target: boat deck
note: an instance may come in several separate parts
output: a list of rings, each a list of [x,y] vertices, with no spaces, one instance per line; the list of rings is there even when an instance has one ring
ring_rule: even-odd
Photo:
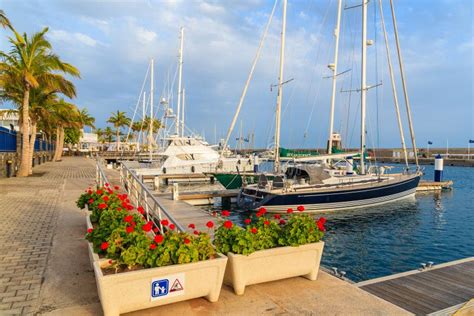
[[[425,315],[433,313],[443,314],[446,311],[459,309],[464,304],[474,297],[474,257],[459,260],[448,263],[435,266],[429,269],[411,271],[377,279],[362,282],[357,284],[359,288],[379,297],[417,315]]]

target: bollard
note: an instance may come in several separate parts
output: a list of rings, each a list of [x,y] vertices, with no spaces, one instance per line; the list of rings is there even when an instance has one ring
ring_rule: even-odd
[[[173,183],[172,190],[172,199],[174,200],[178,200],[179,198],[179,188],[178,183]]]
[[[346,162],[346,175],[353,175],[353,158],[351,157],[347,157]]]
[[[258,155],[254,155],[254,172],[257,173],[259,168],[259,159]]]
[[[8,160],[6,164],[6,174],[7,178],[13,177],[12,176],[12,172],[13,170],[12,165],[13,161],[12,160]]]
[[[443,159],[439,153],[435,158],[434,177],[434,182],[440,182],[442,181],[443,167]]]

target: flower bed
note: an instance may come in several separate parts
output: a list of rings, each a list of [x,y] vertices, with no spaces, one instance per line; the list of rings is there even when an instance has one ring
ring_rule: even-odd
[[[212,302],[217,301],[222,284],[227,258],[217,253],[207,232],[179,232],[165,219],[158,223],[147,217],[142,207],[133,208],[126,194],[118,194],[119,187],[111,188],[107,185],[96,190],[89,189],[78,199],[77,204],[80,208],[88,207],[90,214],[86,238],[89,242],[90,257],[94,267],[99,294],[105,315],[113,315],[189,299],[199,297],[205,297]]]
[[[254,218],[245,219],[245,228],[237,226],[230,220],[223,221],[215,233],[214,244],[219,252],[227,254],[229,260],[224,278],[224,282],[233,286],[235,293],[239,295],[243,294],[247,285],[277,280],[290,277],[303,276],[311,280],[316,280],[319,269],[324,244],[321,240],[324,234],[326,221],[323,217],[316,221],[309,215],[304,213],[304,207],[299,206],[296,213],[289,209],[287,219],[278,214],[271,218],[267,218],[265,209],[261,208]],[[224,210],[221,214],[225,217],[230,214]]]

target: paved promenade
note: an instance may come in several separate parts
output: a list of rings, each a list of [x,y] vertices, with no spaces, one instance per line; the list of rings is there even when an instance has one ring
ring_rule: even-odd
[[[34,168],[35,176],[28,178],[0,179],[0,287],[0,315],[17,314],[68,315],[101,315],[102,311],[97,293],[94,275],[89,262],[86,243],[84,239],[86,213],[75,206],[75,201],[85,188],[94,184],[95,172],[94,161],[86,158],[66,158],[60,163],[48,163]],[[247,287],[245,296],[235,296],[229,287],[224,286],[218,303],[210,303],[202,298],[137,312],[132,315],[275,315],[407,315],[405,311],[348,283],[320,271],[319,280],[312,282],[302,278],[294,278]]]

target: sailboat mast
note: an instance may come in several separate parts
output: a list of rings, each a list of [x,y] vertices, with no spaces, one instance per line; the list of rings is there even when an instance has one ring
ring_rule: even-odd
[[[182,112],[181,129],[181,136],[184,136],[184,130],[185,124],[184,126],[185,110],[185,88],[183,88],[182,91]]]
[[[336,27],[334,31],[335,40],[334,63],[332,69],[333,73],[332,82],[332,93],[331,97],[330,118],[329,137],[328,150],[328,154],[332,154],[332,139],[334,124],[335,99],[336,95],[336,78],[337,74],[338,56],[339,39],[340,27],[341,16],[342,6],[342,0],[338,0],[338,5],[337,18]]]
[[[398,99],[395,81],[393,68],[391,58],[388,39],[383,13],[382,0],[379,0],[379,7],[381,19],[381,23],[384,35],[387,57],[389,72],[391,80],[391,84],[394,101],[397,117],[397,121],[399,129],[401,141],[406,167],[408,168],[408,159],[406,146],[402,122],[400,112]]]
[[[177,104],[176,127],[176,132],[177,136],[182,136],[180,133],[180,124],[181,126],[180,119],[181,98],[182,92],[182,74],[183,56],[184,34],[184,29],[182,26],[180,29],[180,44],[179,55],[178,68],[179,66],[178,75],[178,85],[177,100]]]
[[[367,4],[366,0],[363,0],[362,7],[362,31],[361,70],[361,131],[360,154],[360,173],[365,175],[365,165],[364,156],[366,145],[366,91],[366,62],[367,32]]]
[[[145,119],[146,113],[146,91],[143,92],[142,109],[142,122],[139,134],[138,149],[140,148],[140,139],[143,144],[144,142],[143,138],[144,134],[142,128],[143,130],[143,124]]]
[[[154,60],[152,57],[151,62],[151,66],[150,85],[150,122],[149,126],[148,143],[149,150],[150,156],[150,161],[152,157],[152,150],[153,130],[153,120],[154,116],[153,109],[154,86]]]
[[[406,108],[408,120],[411,139],[415,158],[415,162],[417,167],[419,166],[417,152],[414,129],[413,130],[413,125],[411,111],[406,85],[404,68],[403,63],[400,46],[398,34],[398,30],[397,26],[395,13],[393,4],[393,0],[390,0],[391,11],[395,38],[397,50],[401,79],[403,89]]]
[[[284,61],[285,45],[286,19],[287,4],[287,0],[283,0],[283,10],[282,25],[281,38],[280,61],[280,65],[278,83],[278,91],[276,109],[276,114],[275,137],[275,154],[274,171],[278,174],[281,170],[279,151],[280,145],[280,134],[281,112],[282,95],[283,89],[282,90],[283,76]]]

